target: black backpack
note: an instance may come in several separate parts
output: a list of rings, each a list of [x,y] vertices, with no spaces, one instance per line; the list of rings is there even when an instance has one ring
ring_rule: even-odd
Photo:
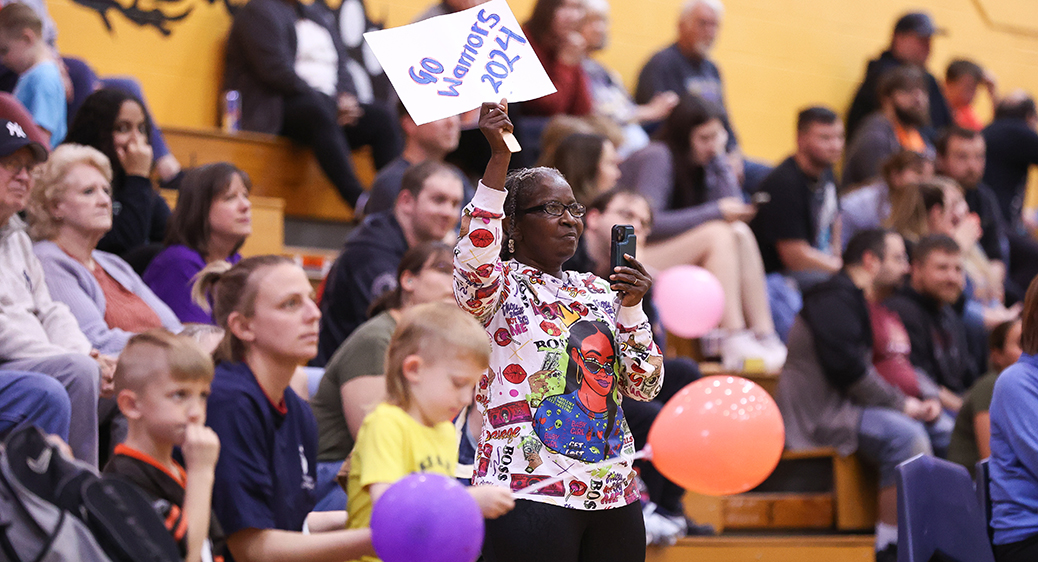
[[[87,561],[110,562],[178,562],[180,558],[176,543],[151,505],[134,485],[114,477],[99,477],[92,467],[62,455],[59,449],[48,441],[39,429],[29,426],[11,432],[0,450],[0,559],[16,562]]]

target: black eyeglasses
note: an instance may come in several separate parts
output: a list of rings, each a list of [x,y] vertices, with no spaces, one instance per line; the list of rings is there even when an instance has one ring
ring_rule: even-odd
[[[570,215],[575,218],[582,218],[586,213],[586,207],[579,203],[573,203],[565,205],[557,201],[552,201],[547,203],[527,208],[519,211],[521,214],[525,214],[535,212],[543,212],[549,215],[558,217],[563,215],[564,211],[569,211]]]

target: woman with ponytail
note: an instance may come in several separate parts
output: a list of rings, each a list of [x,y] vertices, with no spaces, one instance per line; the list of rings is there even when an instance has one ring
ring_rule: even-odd
[[[221,452],[215,473],[213,508],[225,532],[233,561],[279,560],[315,562],[352,559],[373,554],[369,530],[344,530],[345,512],[310,514],[315,504],[317,426],[309,407],[289,386],[297,366],[316,355],[320,312],[313,300],[312,289],[303,270],[285,257],[258,256],[245,259],[233,266],[222,260],[208,264],[198,275],[191,296],[204,311],[212,304],[212,318],[225,332],[214,354],[216,372],[207,409],[208,425],[220,436]],[[302,534],[305,524],[311,534]]]

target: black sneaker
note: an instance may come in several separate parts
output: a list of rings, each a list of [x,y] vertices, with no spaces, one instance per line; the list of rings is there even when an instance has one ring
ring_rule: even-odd
[[[876,551],[876,556],[875,558],[876,562],[897,562],[897,543],[891,543],[885,549]]]

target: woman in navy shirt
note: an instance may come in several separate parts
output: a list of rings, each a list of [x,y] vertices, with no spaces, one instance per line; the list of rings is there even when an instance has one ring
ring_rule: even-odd
[[[312,299],[312,289],[303,270],[289,260],[278,256],[258,256],[243,260],[233,267],[222,261],[209,264],[200,274],[193,294],[198,303],[213,302],[213,318],[226,332],[214,355],[217,365],[207,412],[208,423],[219,435],[222,449],[215,473],[213,508],[225,532],[230,552],[235,560],[339,561],[373,554],[369,530],[343,530],[346,512],[325,512],[308,516],[315,504],[317,432],[315,419],[307,404],[288,386],[297,367],[316,355],[320,311]],[[301,534],[305,522],[311,534]]]

